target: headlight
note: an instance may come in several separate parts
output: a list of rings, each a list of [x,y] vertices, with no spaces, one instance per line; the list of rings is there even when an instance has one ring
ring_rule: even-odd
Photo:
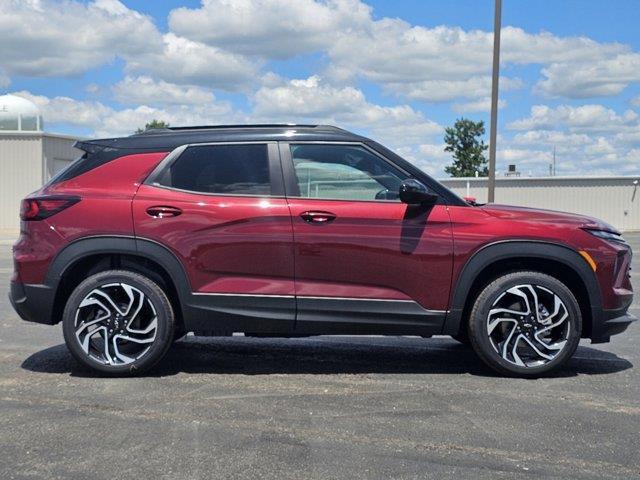
[[[584,229],[587,232],[595,236],[605,240],[618,243],[622,243],[627,244],[621,234],[609,231],[602,230]]]

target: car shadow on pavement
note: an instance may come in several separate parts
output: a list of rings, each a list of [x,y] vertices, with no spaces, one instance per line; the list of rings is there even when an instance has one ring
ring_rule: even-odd
[[[263,375],[276,374],[356,374],[360,373],[401,374],[468,374],[482,376],[498,376],[481,362],[471,349],[452,340],[440,338],[428,340],[412,338],[383,339],[378,337],[354,340],[350,338],[296,339],[268,339],[233,337],[229,338],[202,338],[188,337],[173,345],[163,360],[145,376],[156,377],[174,375],[179,373]],[[633,367],[632,363],[612,353],[580,345],[571,361],[553,373],[551,377],[569,377],[579,375],[599,375],[619,372]],[[22,362],[22,368],[30,371],[46,373],[68,373],[74,376],[91,377],[101,375],[77,365],[65,345],[58,345],[35,353]]]

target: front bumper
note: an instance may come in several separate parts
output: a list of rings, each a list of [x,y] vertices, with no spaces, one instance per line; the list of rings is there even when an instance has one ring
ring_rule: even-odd
[[[603,310],[600,322],[594,322],[593,329],[591,336],[591,343],[604,343],[609,342],[611,336],[624,332],[629,326],[629,325],[638,320],[635,316],[628,313],[627,311],[630,305],[626,305],[625,307],[613,310]]]
[[[12,281],[10,285],[9,299],[13,307],[22,319],[27,321],[51,325],[57,323],[53,315],[54,293],[51,288],[45,285],[30,285]]]

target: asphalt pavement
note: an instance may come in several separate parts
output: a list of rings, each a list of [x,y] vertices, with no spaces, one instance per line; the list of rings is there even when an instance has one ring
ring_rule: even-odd
[[[212,339],[188,337],[175,345],[157,368],[146,377],[118,379],[97,377],[77,366],[64,346],[60,325],[51,327],[21,322],[6,297],[12,268],[10,245],[0,245],[0,479],[189,479],[230,478],[257,479],[461,478],[482,479],[525,478],[625,479],[640,478],[640,327],[637,323],[607,344],[593,345],[584,339],[570,363],[550,378],[527,380],[501,378],[482,365],[471,350],[448,338],[320,337],[305,339],[255,339],[239,337]],[[640,290],[640,255],[634,260],[633,283]],[[640,252],[640,234],[627,234],[636,252]],[[640,316],[640,294],[631,311]]]

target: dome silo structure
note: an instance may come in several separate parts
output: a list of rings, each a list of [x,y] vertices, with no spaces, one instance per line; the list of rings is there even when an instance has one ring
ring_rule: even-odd
[[[28,99],[17,95],[0,95],[0,234],[11,235],[19,230],[19,210],[21,198],[38,189],[52,176],[82,154],[72,146],[78,137],[49,133],[44,131],[44,121],[42,113],[38,106]]]
[[[0,97],[0,131],[19,132],[33,132],[42,131],[43,127],[43,122],[41,113],[39,109],[34,103],[27,99],[14,95],[4,95]]]

